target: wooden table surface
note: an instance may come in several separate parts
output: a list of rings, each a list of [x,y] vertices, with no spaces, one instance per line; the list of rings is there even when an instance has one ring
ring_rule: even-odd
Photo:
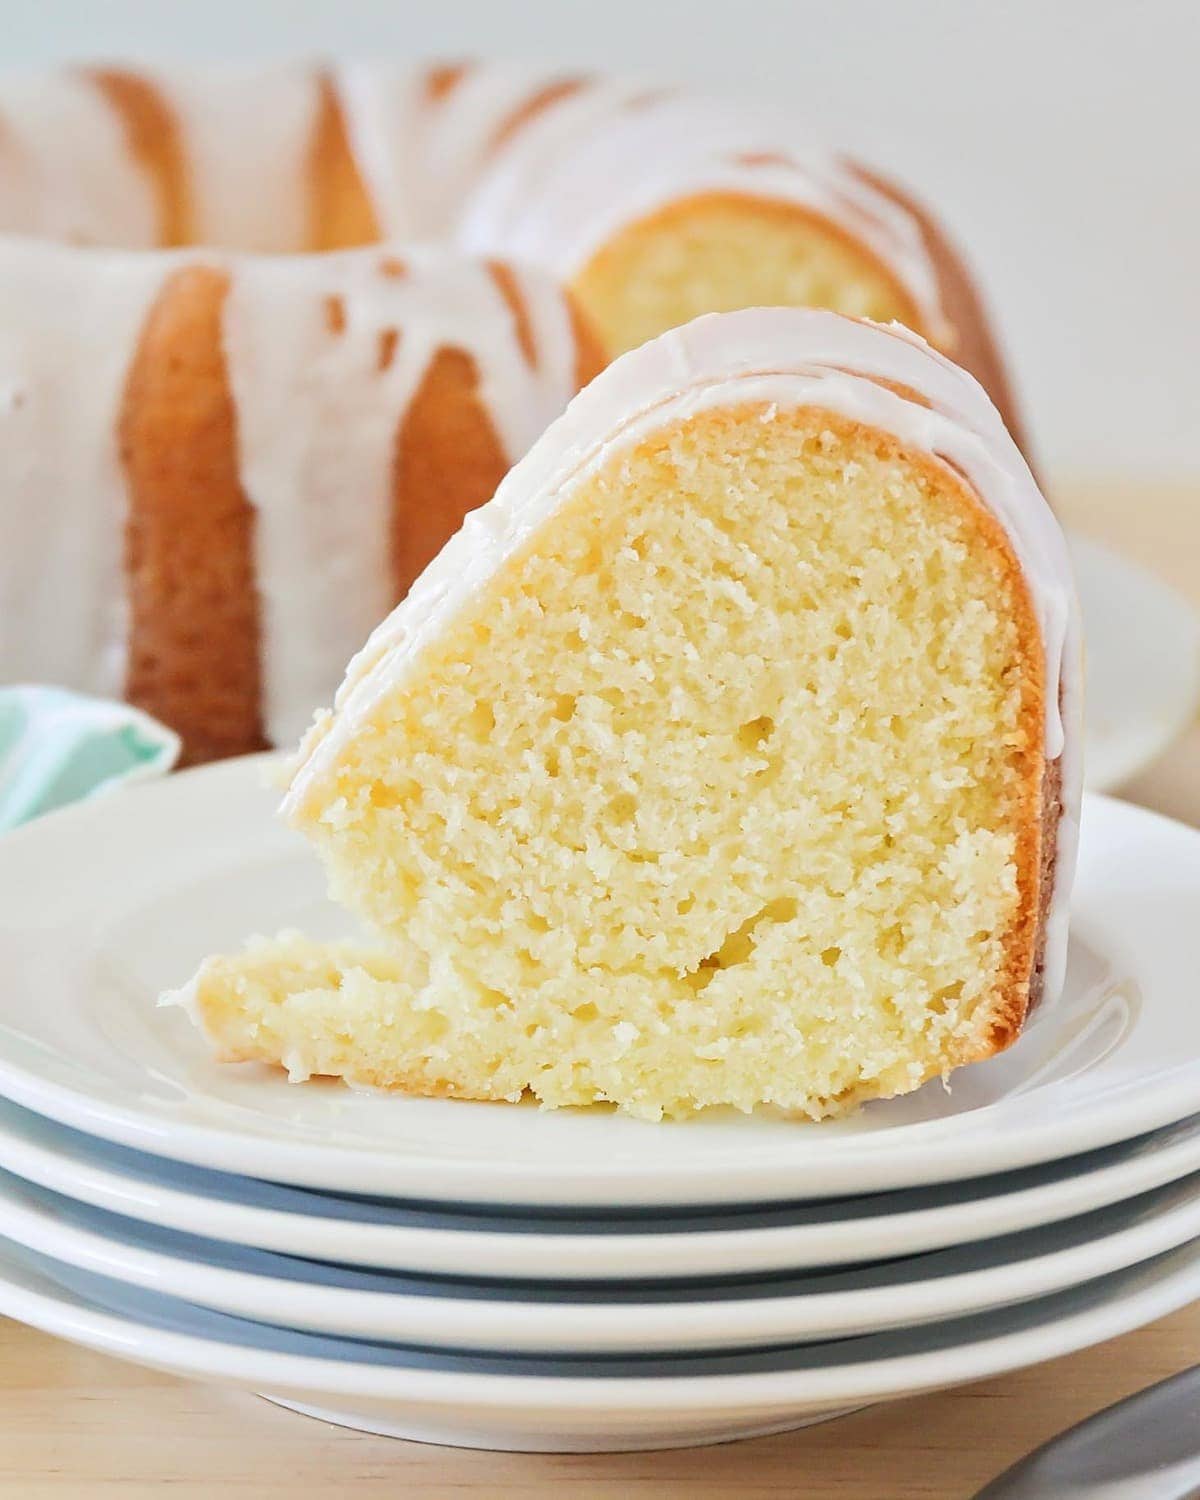
[[[273,1407],[252,1396],[167,1377],[73,1347],[12,1323],[0,1323],[0,1496],[145,1498],[274,1497],[419,1495],[423,1497],[534,1495],[577,1497],[837,1497],[841,1500],[965,1500],[987,1479],[1056,1431],[1121,1397],[1200,1360],[1199,1304],[1112,1343],[992,1381],[874,1409],[796,1433],[709,1449],[608,1456],[496,1455],[403,1443],[335,1429]],[[1063,489],[1058,503],[1070,523],[1148,564],[1200,604],[1200,486],[1138,492],[1097,485]],[[1134,800],[1200,826],[1200,727],[1198,722],[1177,745],[1123,791]]]

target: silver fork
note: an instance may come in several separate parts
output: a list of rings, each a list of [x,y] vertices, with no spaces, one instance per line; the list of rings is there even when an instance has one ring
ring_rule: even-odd
[[[1200,1494],[1200,1366],[1196,1366],[1105,1409],[1054,1438],[983,1487],[974,1500],[1195,1500]]]

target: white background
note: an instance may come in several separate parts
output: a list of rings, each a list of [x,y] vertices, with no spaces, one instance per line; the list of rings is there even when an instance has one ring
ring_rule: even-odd
[[[411,57],[497,53],[687,81],[788,106],[809,129],[902,177],[935,206],[974,260],[1010,351],[1040,453],[1055,478],[1200,480],[1200,0],[704,0],[268,0],[0,0],[0,63],[22,67],[81,57],[197,60],[325,53]]]

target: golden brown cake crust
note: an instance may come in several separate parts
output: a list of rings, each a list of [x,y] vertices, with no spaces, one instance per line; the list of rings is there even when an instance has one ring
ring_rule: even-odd
[[[332,78],[326,71],[318,77],[318,106],[309,153],[308,171],[310,186],[308,246],[314,252],[328,251],[374,243],[381,238],[379,224],[349,140],[343,109]]]
[[[437,103],[447,99],[464,80],[470,71],[471,66],[469,62],[460,61],[435,65],[428,69],[424,81],[424,90],[427,101]]]
[[[150,177],[156,202],[158,220],[157,245],[175,248],[192,242],[194,238],[187,166],[176,118],[162,92],[146,78],[128,70],[113,68],[92,68],[84,73],[98,88],[121,119],[132,155]]]
[[[995,1011],[991,1022],[989,1055],[1003,1051],[1017,1040],[1029,1015],[1041,1001],[1048,922],[1056,877],[1058,832],[1063,811],[1061,762],[1046,760],[1041,749],[1043,741],[1040,729],[1045,707],[1039,697],[1039,705],[1028,720],[1027,744],[1036,747],[1036,755],[1028,747],[1021,758],[1025,761],[1024,779],[1031,790],[1031,808],[1037,811],[1023,821],[1018,847],[1021,898],[1018,927],[1025,935],[1017,950],[1026,957],[1021,967],[1010,969],[1010,981],[1005,990],[1006,999]],[[1028,619],[1022,630],[1027,668],[1041,676],[1040,633],[1029,594],[998,521],[976,497],[975,504],[996,535],[1009,561],[1006,572],[1019,583]],[[971,496],[975,495],[966,476],[945,458],[938,458]],[[962,1061],[977,1060],[973,1054]]]
[[[1026,734],[1018,756],[1024,804],[1016,832],[1018,906],[1006,944],[1009,959],[988,1019],[986,1038],[961,1056],[960,1062],[977,1061],[1004,1050],[1018,1038],[1028,1014],[1040,998],[1042,965],[1055,871],[1056,834],[1061,809],[1059,764],[1046,762],[1044,751],[1044,662],[1040,629],[1026,581],[999,520],[986,508],[965,477],[945,460],[907,452],[896,442],[897,452],[916,467],[940,475],[942,491],[957,492],[956,504],[971,512],[980,542],[988,548],[1007,581],[1010,597],[1019,602],[1018,628],[1024,689],[1021,715]]]
[[[460,525],[467,512],[488,501],[510,464],[479,391],[479,372],[473,357],[463,349],[444,347],[435,354],[400,426],[393,463],[390,547],[396,600],[403,598],[416,578]]]
[[[1040,779],[1041,791],[1036,828],[1024,827],[1018,861],[1021,871],[1037,871],[1034,900],[1030,900],[1023,886],[1019,927],[1027,932],[1032,912],[1032,938],[1025,938],[1020,950],[1030,955],[1027,981],[1021,979],[1019,972],[1009,982],[1005,1004],[997,1008],[990,1027],[991,1052],[1001,1052],[1018,1039],[1026,1019],[1041,1001],[1047,926],[1056,875],[1058,829],[1062,814],[1061,767],[1059,761],[1047,762],[1039,753],[1036,767],[1026,771],[1026,780]],[[930,405],[924,395],[883,379],[875,381],[907,399],[923,405]],[[1004,552],[1012,558],[998,522],[975,496],[976,507],[997,535]],[[943,458],[939,461],[950,469],[970,495],[974,495],[967,476]],[[1026,594],[1028,618],[1032,625],[1034,646],[1039,638],[1032,605]],[[1025,659],[1037,669],[1038,655],[1027,650]],[[1006,570],[1013,577],[1017,567],[1013,561]],[[1028,642],[1028,623],[1021,636]],[[1036,729],[1037,719],[1031,723],[1030,734]],[[987,336],[986,324],[981,331]],[[1034,743],[1041,744],[1035,734]]]
[[[254,513],[238,477],[235,409],[228,384],[221,340],[222,307],[230,285],[226,272],[192,265],[169,277],[148,317],[127,378],[119,424],[119,447],[128,487],[126,554],[130,608],[126,697],[175,729],[183,737],[185,764],[266,748],[261,711],[260,626],[254,563]]]

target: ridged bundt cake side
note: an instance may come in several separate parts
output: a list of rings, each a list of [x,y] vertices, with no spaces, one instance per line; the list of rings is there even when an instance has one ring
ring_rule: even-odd
[[[229,384],[221,329],[231,283],[229,270],[215,265],[190,265],[174,271],[164,281],[141,332],[121,397],[117,436],[126,485],[125,566],[129,602],[125,696],[180,733],[188,759],[197,761],[266,748],[259,592],[256,581],[256,517],[240,476],[237,414]]]
[[[468,511],[488,499],[506,471],[602,361],[565,295],[545,275],[418,249],[279,258],[188,252],[167,257],[81,252],[19,240],[0,241],[0,655],[9,671],[132,701],[181,732],[190,762],[294,741],[339,679],[347,654],[396,602]]]
[[[1011,406],[979,296],[943,231],[917,202],[864,168],[800,138],[789,121],[628,81],[562,76],[511,64],[463,63],[428,67],[357,65],[159,71],[110,67],[53,76],[44,89],[12,82],[0,86],[0,137],[8,138],[9,176],[0,173],[0,230],[132,248],[203,243],[244,250],[322,251],[417,237],[451,241],[473,253],[539,264],[571,283],[612,355],[701,313],[752,305],[810,305],[907,324],[980,378],[1013,426]]]

